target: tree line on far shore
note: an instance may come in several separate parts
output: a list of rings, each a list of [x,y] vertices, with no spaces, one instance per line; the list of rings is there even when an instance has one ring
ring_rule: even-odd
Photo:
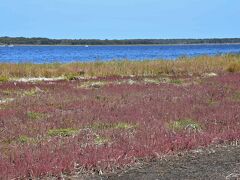
[[[5,45],[11,45],[9,44],[18,45],[151,45],[178,44],[214,44],[235,43],[240,43],[240,38],[225,38],[203,39],[134,39],[112,40],[104,39],[106,40],[94,39],[59,39],[39,38],[35,38],[15,37],[0,37],[0,44]]]

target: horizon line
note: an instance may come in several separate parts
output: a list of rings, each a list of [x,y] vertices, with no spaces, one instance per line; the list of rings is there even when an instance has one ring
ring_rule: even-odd
[[[23,38],[30,39],[39,38],[43,39],[58,40],[99,40],[103,41],[108,40],[120,40],[118,41],[125,40],[203,40],[220,39],[240,39],[240,37],[215,37],[195,38],[190,37],[188,38],[115,38],[111,39],[105,38],[106,39],[96,38],[61,38],[43,37],[38,36],[40,37],[35,36],[31,37],[23,36],[0,36],[0,38]]]

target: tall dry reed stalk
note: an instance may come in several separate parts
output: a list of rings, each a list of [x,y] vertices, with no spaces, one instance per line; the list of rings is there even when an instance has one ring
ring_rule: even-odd
[[[128,76],[132,75],[141,76],[154,76],[166,74],[169,75],[187,75],[191,74],[196,75],[200,75],[204,73],[229,71],[230,72],[240,72],[240,55],[224,55],[222,56],[216,56],[212,57],[208,56],[204,56],[192,58],[183,57],[176,60],[177,61],[155,60],[133,61],[124,60],[124,61],[97,62],[79,63],[80,62],[65,64],[56,63],[50,64],[16,64],[4,63],[0,64],[0,76],[9,78],[16,77],[54,77],[71,75],[74,76],[80,76],[78,75],[89,77],[98,76],[96,77],[115,76]]]

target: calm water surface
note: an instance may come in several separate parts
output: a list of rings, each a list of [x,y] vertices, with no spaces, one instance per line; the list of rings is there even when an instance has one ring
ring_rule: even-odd
[[[166,59],[173,60],[179,57],[186,56],[190,57],[204,55],[209,55],[211,56],[221,54],[236,53],[240,53],[240,44],[232,45],[226,45],[187,45],[165,46],[91,46],[87,47],[81,46],[24,46],[4,47],[0,47],[0,62],[22,63],[26,62],[37,63],[51,63],[56,62],[65,63],[79,61],[79,62],[96,61],[123,60],[123,59],[134,60],[157,59]]]

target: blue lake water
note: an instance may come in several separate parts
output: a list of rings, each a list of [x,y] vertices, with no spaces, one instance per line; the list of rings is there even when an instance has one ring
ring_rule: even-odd
[[[234,44],[229,45],[226,44],[222,45],[185,45],[163,46],[91,46],[87,47],[81,46],[24,46],[4,47],[0,47],[0,62],[21,63],[27,62],[36,63],[50,63],[57,62],[64,63],[73,62],[80,61],[78,62],[99,61],[120,60],[124,59],[133,60],[158,59],[164,59],[173,60],[180,57],[185,56],[191,57],[195,56],[208,55],[212,56],[215,55],[233,53],[240,53],[240,44]]]

